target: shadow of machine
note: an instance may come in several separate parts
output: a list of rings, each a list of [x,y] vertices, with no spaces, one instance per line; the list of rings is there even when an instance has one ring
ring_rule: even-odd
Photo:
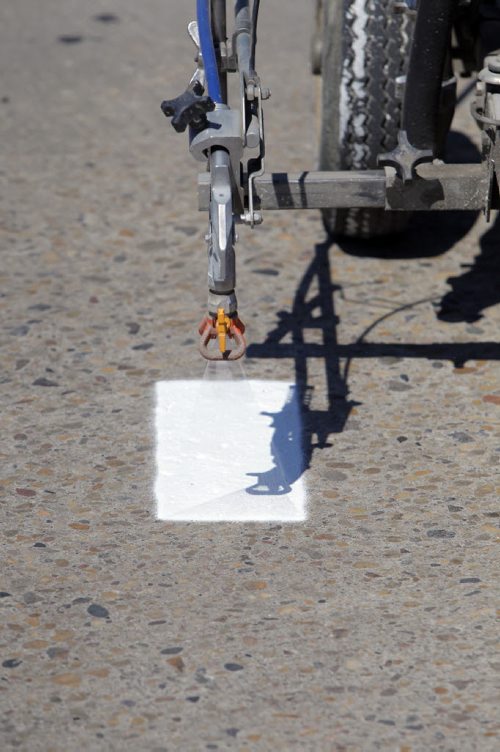
[[[450,277],[447,281],[451,287],[451,291],[444,295],[439,305],[438,319],[452,323],[457,322],[475,322],[482,318],[482,311],[486,308],[493,306],[500,302],[500,215],[493,226],[482,236],[480,244],[480,254],[475,257],[473,264],[464,266],[467,270],[462,275],[455,277]]]
[[[449,360],[457,367],[461,367],[469,360],[500,360],[500,342],[456,342],[431,344],[367,342],[366,338],[381,321],[401,311],[432,300],[420,300],[395,308],[377,319],[353,343],[339,344],[337,332],[339,321],[335,308],[335,295],[343,288],[331,282],[330,242],[316,245],[314,256],[298,286],[291,311],[279,311],[277,324],[262,344],[251,344],[248,349],[248,358],[290,358],[294,360],[296,391],[302,418],[302,443],[303,461],[301,466],[279,468],[279,458],[276,463],[288,486],[310,466],[313,451],[331,446],[329,437],[343,431],[351,411],[357,403],[349,398],[349,369],[353,358],[367,359],[385,357],[412,358],[432,360]],[[498,282],[500,278],[500,259],[491,260],[500,230],[500,221],[483,237],[482,246],[487,263],[482,269],[481,262],[461,279],[462,286],[455,284],[454,293],[459,296],[464,290],[470,310],[477,310],[500,301]],[[313,410],[311,406],[313,387],[309,384],[308,361],[312,358],[320,358],[324,364],[326,378],[328,406],[326,410]],[[275,457],[281,458],[286,451],[287,440],[299,441],[298,437],[290,438],[285,405],[284,412],[273,415]],[[320,329],[322,344],[306,342],[306,332],[311,329]],[[496,275],[496,283],[491,282],[484,299],[481,281],[494,271]],[[253,492],[260,493],[257,489],[260,477]]]

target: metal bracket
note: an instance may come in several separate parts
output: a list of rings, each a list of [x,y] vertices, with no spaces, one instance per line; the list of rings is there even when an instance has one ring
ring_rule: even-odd
[[[249,224],[252,228],[256,225],[262,223],[263,219],[262,212],[254,210],[254,190],[255,180],[264,174],[265,168],[265,151],[264,128],[264,123],[262,103],[262,90],[260,84],[252,84],[253,89],[252,93],[257,103],[257,110],[260,152],[258,160],[259,164],[258,168],[248,175],[248,211],[241,214],[241,219],[245,224]],[[265,97],[271,96],[269,90],[265,90]]]
[[[491,113],[488,104],[491,95],[500,93],[500,53],[494,53],[485,59],[485,66],[478,75],[478,80],[476,88],[476,95],[471,105],[471,111],[480,128],[484,128],[488,126],[495,128],[500,128],[500,112]]]
[[[498,198],[500,181],[500,53],[497,51],[485,58],[485,66],[478,75],[478,81],[476,91],[476,96],[471,105],[471,111],[483,133],[483,160],[486,164],[488,177],[484,209],[486,220],[489,221],[493,201]]]
[[[221,67],[223,71],[228,72],[237,72],[238,69],[236,55],[235,55],[229,42],[221,43],[220,47],[221,57]]]
[[[240,200],[240,205],[243,206],[243,190],[240,183],[240,163],[243,152],[243,138],[241,118],[241,113],[237,110],[230,109],[227,105],[217,104],[215,110],[208,115],[208,127],[199,132],[191,134],[190,151],[197,161],[205,162],[212,149],[217,148],[225,149],[230,155],[233,182]]]
[[[418,165],[427,162],[432,162],[433,158],[433,154],[432,150],[422,150],[415,147],[409,142],[406,131],[400,130],[398,133],[398,146],[391,152],[379,155],[377,161],[380,166],[395,168],[397,175],[404,183],[408,183],[412,181],[416,174],[415,170]]]
[[[197,54],[195,58],[197,65],[197,67],[188,85],[190,85],[197,80],[205,89],[206,84],[205,75],[201,51],[199,36],[198,25],[196,21],[192,21],[188,23],[187,30],[189,36],[197,50]]]
[[[491,209],[495,194],[498,198],[499,193],[500,179],[500,93],[489,92],[486,96],[486,110],[487,118],[491,122],[484,127],[484,143],[488,169],[488,191],[485,206],[485,217],[488,222],[490,218]]]

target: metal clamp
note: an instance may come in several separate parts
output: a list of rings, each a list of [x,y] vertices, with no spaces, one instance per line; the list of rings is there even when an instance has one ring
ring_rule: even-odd
[[[206,163],[207,158],[214,149],[221,148],[229,152],[233,184],[242,207],[243,203],[242,189],[239,178],[240,172],[240,163],[243,153],[243,139],[241,113],[222,104],[216,104],[215,110],[209,114],[206,128],[198,133],[191,132],[190,150],[195,159]]]

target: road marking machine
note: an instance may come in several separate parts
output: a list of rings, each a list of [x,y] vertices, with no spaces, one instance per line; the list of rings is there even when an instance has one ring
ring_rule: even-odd
[[[263,104],[271,95],[256,72],[256,47],[260,0],[235,0],[232,29],[228,30],[227,0],[197,0],[197,19],[188,23],[188,33],[196,47],[196,69],[184,94],[161,103],[162,110],[178,133],[188,130],[190,153],[207,168],[198,184],[199,209],[208,211],[208,311],[199,328],[199,352],[208,360],[236,360],[245,353],[244,326],[237,311],[235,246],[238,225],[259,226],[266,210],[321,209],[325,229],[331,237],[348,236],[365,240],[402,231],[413,211],[482,210],[488,219],[492,209],[499,209],[500,137],[500,1],[492,0],[317,0],[311,59],[313,73],[322,77],[322,114],[318,170],[300,173],[266,173]],[[471,164],[446,164],[442,158],[457,99],[457,74],[467,78],[475,74],[475,95],[471,112],[482,132],[482,162]],[[236,74],[234,103],[229,104],[228,74]]]

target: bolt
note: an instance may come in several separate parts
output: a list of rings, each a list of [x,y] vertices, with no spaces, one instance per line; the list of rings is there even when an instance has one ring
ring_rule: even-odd
[[[488,61],[488,69],[493,73],[500,73],[500,57],[495,57],[497,58],[493,58]]]
[[[262,87],[261,90],[261,98],[262,100],[266,100],[270,98],[271,96],[271,90],[267,87]]]

